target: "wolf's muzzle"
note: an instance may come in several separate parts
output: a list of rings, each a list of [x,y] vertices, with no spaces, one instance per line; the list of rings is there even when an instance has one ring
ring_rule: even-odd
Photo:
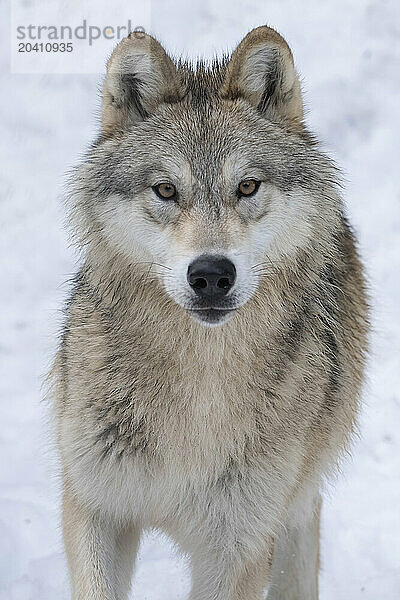
[[[226,296],[235,283],[236,277],[236,269],[233,263],[225,257],[208,255],[203,255],[198,258],[189,265],[187,275],[187,279],[190,286],[197,296],[203,300],[205,300],[212,306],[214,302],[219,300]]]

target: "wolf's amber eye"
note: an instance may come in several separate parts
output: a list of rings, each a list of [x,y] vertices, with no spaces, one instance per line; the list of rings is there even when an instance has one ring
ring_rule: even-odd
[[[172,200],[176,198],[177,192],[175,187],[172,183],[164,182],[166,183],[161,183],[152,187],[153,190],[159,198],[167,200]]]
[[[257,191],[260,185],[260,181],[259,181],[252,179],[247,179],[242,181],[241,181],[238,187],[238,193],[239,197],[245,196],[248,197],[254,195]]]

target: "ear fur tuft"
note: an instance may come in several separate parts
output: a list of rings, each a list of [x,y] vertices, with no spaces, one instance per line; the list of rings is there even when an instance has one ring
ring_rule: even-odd
[[[221,90],[221,97],[227,99],[244,98],[263,114],[275,114],[282,118],[288,119],[294,123],[301,123],[303,115],[303,109],[299,79],[295,70],[292,53],[286,41],[274,30],[266,26],[253,29],[242,41],[233,53],[227,67],[225,80]]]
[[[102,122],[103,132],[107,134],[114,130],[146,118],[155,111],[158,105],[164,102],[171,102],[178,101],[181,96],[180,85],[176,67],[159,42],[147,34],[133,32],[128,37],[123,39],[114,50],[107,64],[107,72],[104,83],[102,107]]]

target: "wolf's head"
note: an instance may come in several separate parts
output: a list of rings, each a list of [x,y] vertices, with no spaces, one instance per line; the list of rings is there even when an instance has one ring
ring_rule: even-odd
[[[90,244],[101,240],[114,252],[125,257],[134,268],[150,270],[150,276],[165,289],[172,299],[196,319],[206,324],[222,324],[257,293],[260,281],[298,253],[322,239],[337,211],[330,164],[317,150],[314,142],[303,126],[303,110],[299,82],[288,45],[280,35],[268,27],[260,27],[248,34],[235,50],[231,58],[209,66],[174,63],[158,42],[148,35],[132,34],[118,45],[109,61],[104,85],[102,115],[102,133],[80,169],[77,187],[78,206]]]

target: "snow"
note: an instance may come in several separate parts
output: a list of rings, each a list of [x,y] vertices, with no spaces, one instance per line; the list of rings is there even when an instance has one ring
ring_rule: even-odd
[[[251,27],[267,22],[283,33],[290,44],[303,79],[309,123],[345,172],[347,210],[359,236],[361,250],[369,273],[374,319],[374,330],[368,383],[360,425],[361,436],[334,490],[330,490],[324,505],[322,528],[321,600],[397,600],[400,596],[400,354],[400,198],[398,182],[399,83],[399,4],[394,0],[308,0],[249,0],[240,2],[204,0],[167,2],[152,0],[151,29],[172,53],[209,56],[231,49]],[[51,441],[41,383],[55,349],[62,303],[77,260],[62,227],[62,188],[65,173],[96,134],[99,75],[11,75],[7,48],[0,57],[3,80],[0,102],[1,124],[0,360],[0,600],[62,600],[69,597],[65,561],[63,557],[59,521],[59,485],[55,454]],[[187,566],[166,539],[150,534],[142,544],[134,585],[135,598],[154,600],[185,599],[190,586]],[[2,2],[2,40],[9,39],[9,13]],[[106,0],[96,0],[100,22]],[[114,2],[116,14],[125,2]]]

